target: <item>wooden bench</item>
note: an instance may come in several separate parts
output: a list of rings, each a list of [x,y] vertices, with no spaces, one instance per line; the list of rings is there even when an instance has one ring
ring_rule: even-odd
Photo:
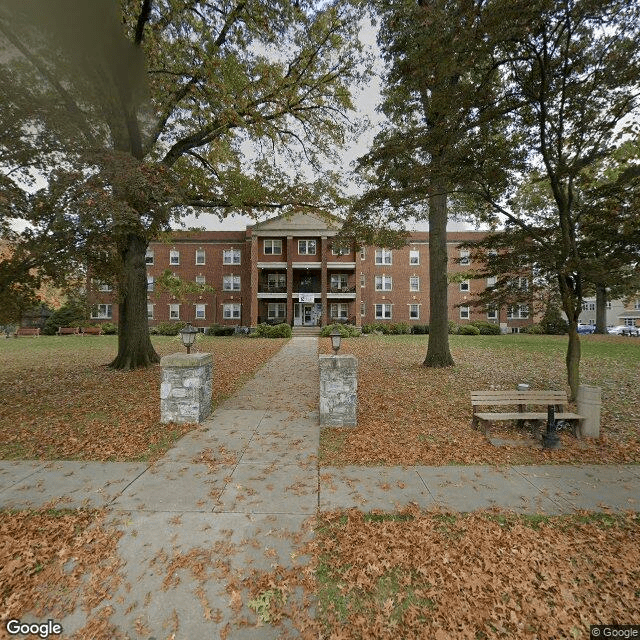
[[[584,417],[574,413],[564,411],[564,407],[567,403],[566,393],[562,391],[529,390],[525,391],[507,390],[491,390],[487,391],[471,391],[471,402],[473,410],[472,427],[478,429],[481,422],[485,423],[485,434],[488,434],[491,422],[518,420],[519,421],[547,421],[547,409],[550,405],[555,407],[555,420],[567,420],[580,421]],[[478,407],[517,407],[517,411],[490,412],[478,411]],[[545,407],[544,411],[530,411],[529,406],[536,407]]]
[[[101,327],[82,327],[81,330],[82,335],[102,335],[103,331]]]
[[[79,332],[79,327],[59,327],[58,332],[57,330],[58,335],[79,335],[80,331]]]
[[[28,336],[39,337],[41,332],[41,328],[35,328],[19,327],[15,332],[15,337]]]

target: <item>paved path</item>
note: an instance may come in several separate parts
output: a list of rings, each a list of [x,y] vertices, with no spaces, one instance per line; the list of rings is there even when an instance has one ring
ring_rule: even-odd
[[[640,466],[619,466],[397,467],[372,467],[318,468],[317,457],[319,443],[317,338],[294,338],[235,395],[224,402],[200,428],[186,435],[155,465],[121,463],[0,461],[0,507],[36,507],[58,498],[63,506],[109,506],[112,523],[123,531],[118,550],[124,562],[125,579],[109,603],[115,609],[110,621],[131,638],[215,638],[238,613],[256,619],[246,606],[246,595],[232,580],[257,569],[305,564],[306,558],[290,557],[297,543],[312,536],[310,517],[318,510],[350,507],[390,510],[412,501],[425,508],[437,505],[460,512],[496,506],[520,512],[570,513],[576,509],[640,510]],[[280,632],[268,627],[233,628],[229,635],[232,640],[280,638]],[[62,622],[66,632],[82,627],[87,614],[78,611]]]

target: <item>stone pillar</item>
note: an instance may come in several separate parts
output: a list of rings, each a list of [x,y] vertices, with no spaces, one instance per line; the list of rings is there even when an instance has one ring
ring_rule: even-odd
[[[357,367],[358,363],[356,357],[351,355],[319,355],[320,383],[320,426],[333,426],[337,427],[356,426],[357,422]]]
[[[580,422],[579,433],[581,437],[599,438],[600,433],[601,401],[601,388],[587,385],[579,385],[576,401],[578,414],[584,417]]]
[[[160,395],[161,411],[161,421],[164,425],[169,422],[185,423],[190,422],[202,422],[211,412],[213,360],[212,355],[205,353],[193,354],[177,353],[161,357],[162,374]]]

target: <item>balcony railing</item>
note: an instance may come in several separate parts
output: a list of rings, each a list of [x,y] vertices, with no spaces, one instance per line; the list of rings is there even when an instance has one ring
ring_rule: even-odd
[[[329,293],[355,293],[356,291],[356,287],[354,286],[342,286],[342,287],[331,286],[327,289]]]
[[[260,283],[258,289],[258,293],[286,293],[287,289],[286,285],[280,285],[265,283]]]

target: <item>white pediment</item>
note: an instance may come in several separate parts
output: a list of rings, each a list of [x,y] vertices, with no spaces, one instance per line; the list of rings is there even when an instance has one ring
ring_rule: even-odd
[[[313,213],[295,213],[290,215],[284,215],[256,224],[253,228],[253,234],[258,236],[267,235],[288,235],[293,236],[306,234],[325,235],[329,236],[334,235],[339,231],[342,221],[338,218],[330,214],[325,215]]]

